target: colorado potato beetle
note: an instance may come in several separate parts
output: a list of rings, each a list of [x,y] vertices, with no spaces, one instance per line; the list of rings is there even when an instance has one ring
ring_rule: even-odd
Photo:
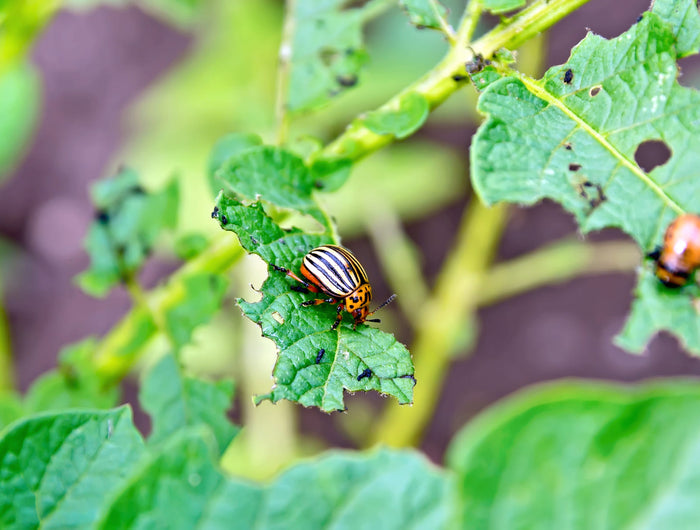
[[[700,267],[700,216],[693,214],[684,214],[675,219],[668,227],[665,233],[662,247],[649,254],[656,262],[655,274],[663,284],[669,287],[680,287],[686,284],[694,271]]]
[[[358,325],[367,321],[379,323],[378,319],[366,318],[395,299],[395,294],[374,311],[370,312],[369,307],[372,297],[372,289],[366,272],[358,260],[348,249],[335,245],[323,245],[310,251],[304,256],[300,269],[301,274],[305,279],[299,277],[288,269],[273,265],[274,269],[284,273],[302,284],[303,288],[293,289],[302,292],[308,291],[326,294],[329,298],[304,301],[301,306],[317,305],[323,303],[338,304],[336,319],[331,328],[336,330],[342,319],[342,311],[346,310],[354,317],[354,329]]]

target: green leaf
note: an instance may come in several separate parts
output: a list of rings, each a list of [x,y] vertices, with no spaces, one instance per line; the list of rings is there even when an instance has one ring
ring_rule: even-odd
[[[631,312],[623,330],[615,339],[618,345],[632,352],[641,353],[645,348],[648,341],[659,331],[667,331],[678,336],[684,348],[696,355],[700,355],[700,318],[698,302],[700,298],[700,286],[693,282],[679,290],[665,287],[654,274],[651,267],[639,269],[639,277]]]
[[[678,58],[697,53],[700,46],[700,17],[698,17],[698,8],[696,3],[692,0],[655,0],[652,4],[650,10],[672,25],[674,35],[676,35],[676,51]]]
[[[409,92],[403,96],[397,101],[396,108],[385,108],[369,113],[364,122],[366,127],[377,134],[385,135],[390,134],[399,139],[405,138],[420,128],[427,118],[430,110],[428,100],[423,96],[415,92]]]
[[[459,526],[465,528],[594,528],[599,530],[629,528],[695,528],[700,514],[700,505],[692,500],[697,497],[700,472],[697,462],[700,457],[700,385],[675,381],[630,388],[592,383],[559,384],[522,393],[490,409],[472,422],[455,437],[448,452],[448,466],[457,473],[458,485],[457,492],[461,500]]]
[[[18,419],[24,415],[24,408],[20,396],[15,392],[4,391],[0,393],[0,431],[9,424]]]
[[[221,183],[216,177],[216,173],[220,168],[228,159],[245,151],[253,147],[261,146],[263,142],[261,138],[257,134],[241,133],[231,133],[218,140],[214,146],[209,158],[208,164],[207,175],[210,186],[215,197],[221,189]]]
[[[280,351],[273,373],[276,383],[271,393],[261,398],[276,401],[285,399],[329,411],[344,409],[343,391],[374,390],[397,397],[400,403],[411,403],[415,381],[413,366],[409,352],[391,335],[363,324],[353,331],[353,324],[346,318],[336,331],[330,329],[335,319],[336,309],[328,303],[311,307],[300,307],[303,301],[314,298],[313,294],[303,294],[293,290],[294,281],[270,267],[270,275],[262,286],[262,299],[255,304],[239,300],[239,304],[246,316],[261,326],[263,335],[274,340]],[[304,255],[319,245],[333,242],[328,236],[304,233],[297,229],[283,230],[266,215],[258,202],[248,207],[221,193],[217,200],[217,216],[224,229],[236,232],[243,248],[258,255],[271,266],[285,267],[297,271]]]
[[[298,0],[294,5],[292,16],[295,27],[292,42],[287,106],[288,110],[295,112],[314,109],[324,104],[331,98],[355,85],[361,68],[368,58],[363,46],[362,29],[364,10],[359,8],[343,9],[344,0]]]
[[[148,193],[140,186],[137,174],[131,170],[125,169],[114,177],[98,182],[93,189],[93,200],[98,210],[95,221],[91,224],[86,241],[86,248],[91,258],[90,268],[77,277],[77,282],[85,291],[94,296],[104,296],[115,284],[136,274],[148,256],[157,238],[162,230],[175,228],[179,198],[178,184],[175,179],[159,192]]]
[[[54,410],[82,408],[88,408],[107,409],[113,407],[118,403],[120,395],[119,388],[114,386],[105,386],[95,371],[93,355],[98,343],[93,339],[86,340],[67,346],[59,352],[59,368],[45,373],[33,382],[25,397],[25,409],[29,412],[40,412]]]
[[[448,12],[446,8],[441,3],[436,0],[400,0],[399,4],[409,17],[412,24],[416,26],[441,30],[445,22]]]
[[[40,89],[38,76],[34,69],[28,64],[18,64],[0,73],[0,127],[0,178],[7,175],[17,162],[34,129],[40,105]]]
[[[279,207],[293,209],[309,215],[328,228],[328,222],[312,196],[315,185],[314,177],[301,158],[285,150],[269,146],[262,146],[248,149],[227,161],[216,174],[226,191],[243,199],[252,200],[262,199]]]
[[[226,277],[219,274],[203,273],[186,277],[182,283],[183,292],[165,308],[165,322],[167,331],[175,346],[178,349],[189,343],[195,328],[209,321],[219,310],[229,282]]]
[[[516,10],[522,7],[526,4],[526,0],[479,0],[484,9],[494,14],[502,14]]]
[[[609,41],[591,33],[576,47],[567,63],[549,70],[541,82],[522,76],[505,78],[490,85],[481,96],[478,107],[489,116],[479,130],[472,145],[472,177],[475,188],[485,202],[509,201],[531,204],[545,197],[557,201],[574,214],[583,232],[611,226],[619,227],[632,236],[644,250],[649,251],[660,244],[666,227],[679,213],[700,211],[700,180],[694,176],[700,164],[700,150],[690,148],[700,133],[700,93],[678,85],[675,49],[676,38],[672,26],[653,13],[646,13],[640,22],[618,38]],[[670,160],[646,173],[634,162],[635,153],[648,140],[662,141],[671,151]],[[673,329],[691,347],[698,342],[694,336],[700,320],[688,310],[675,314],[685,320],[674,320]],[[638,348],[643,335],[634,340],[627,332],[624,342]],[[634,325],[627,329],[641,331],[642,326]],[[694,7],[693,20],[700,19]]]
[[[140,400],[143,407],[152,417],[152,429],[149,442],[154,444],[163,442],[181,430],[202,425],[206,425],[212,430],[219,448],[219,454],[223,453],[239,430],[226,418],[226,412],[232,405],[234,385],[232,381],[224,380],[217,382],[211,382],[184,375],[174,355],[167,355],[149,371],[141,387]]]
[[[255,486],[226,479],[214,465],[215,452],[209,442],[206,431],[190,430],[168,440],[151,459],[139,469],[109,506],[97,527],[112,530],[118,529],[149,528],[190,529],[194,528],[229,529],[254,527],[256,513],[261,502],[261,490]]]
[[[112,494],[130,473],[144,452],[143,441],[133,425],[129,408],[123,407],[110,411],[68,412],[36,416],[14,424],[4,431],[0,443],[0,526],[4,528],[88,528],[95,522],[107,497]]]
[[[203,438],[192,433],[173,441],[136,475],[113,504],[108,514],[98,527],[107,529],[161,527],[173,528],[242,529],[256,528],[303,529],[336,528],[340,529],[381,528],[386,530],[412,528],[445,528],[453,510],[449,491],[450,481],[446,475],[414,452],[383,449],[369,454],[335,453],[313,462],[294,466],[267,487],[233,479],[225,479],[212,463],[212,451]]]

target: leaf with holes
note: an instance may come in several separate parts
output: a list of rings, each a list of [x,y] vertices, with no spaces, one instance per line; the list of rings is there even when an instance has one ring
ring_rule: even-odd
[[[695,528],[700,517],[700,504],[694,501],[700,492],[700,469],[697,465],[700,454],[700,387],[697,383],[673,381],[632,388],[591,383],[566,383],[530,390],[491,408],[473,421],[452,440],[447,459],[449,465],[457,474],[457,494],[461,501],[459,528],[580,528],[611,529],[634,528],[665,529]]]
[[[222,454],[240,429],[228,420],[226,413],[231,406],[234,386],[232,381],[226,380],[212,382],[185,375],[174,355],[165,355],[148,373],[141,387],[140,398],[141,404],[151,417],[153,426],[149,440],[150,443],[159,443],[168,438],[178,431],[201,425],[208,426],[214,435],[218,446],[218,454]]]
[[[293,4],[292,20],[294,29],[291,49],[281,49],[282,59],[290,61],[290,71],[287,95],[287,108],[294,112],[314,109],[326,103],[333,97],[352,87],[357,83],[360,70],[367,60],[362,37],[362,27],[371,7],[372,1],[362,8],[344,8],[345,0],[326,0],[320,4],[317,0],[299,0]]]
[[[217,172],[226,161],[234,156],[254,147],[262,146],[263,142],[257,134],[237,133],[231,133],[218,140],[211,152],[208,162],[207,174],[209,185],[215,197],[221,189],[221,183],[216,176]]]
[[[239,304],[246,316],[261,326],[264,336],[274,340],[279,349],[279,356],[273,372],[276,384],[270,393],[257,399],[269,399],[274,402],[285,399],[331,411],[344,409],[344,391],[374,390],[395,396],[400,403],[411,403],[415,381],[413,364],[408,350],[391,335],[366,325],[361,325],[354,331],[351,319],[345,318],[336,331],[331,329],[336,313],[335,307],[328,304],[301,308],[301,302],[319,297],[311,293],[306,294],[294,291],[295,282],[284,274],[274,270],[272,266],[283,267],[298,272],[302,258],[315,247],[334,242],[328,235],[307,234],[296,229],[284,230],[266,215],[259,203],[247,206],[221,193],[218,198],[215,212],[222,227],[237,234],[242,245],[247,251],[259,255],[269,266],[270,275],[262,286],[262,299],[254,304],[239,299]]]
[[[177,221],[177,211],[179,199],[179,188],[176,180],[171,181],[165,188],[156,192],[148,192],[140,185],[138,175],[130,169],[123,169],[114,177],[98,182],[92,189],[93,201],[97,209],[96,218],[90,226],[85,245],[91,259],[90,268],[77,277],[77,282],[85,291],[94,296],[104,296],[117,283],[136,274],[147,258],[160,233],[164,230],[174,228]]]
[[[479,100],[479,108],[488,115],[473,141],[471,153],[473,184],[484,202],[510,201],[529,204],[546,197],[558,202],[574,214],[583,232],[610,226],[619,227],[632,236],[644,250],[649,251],[661,242],[665,228],[679,213],[700,211],[700,150],[694,148],[700,131],[700,93],[677,84],[676,43],[682,27],[674,26],[654,13],[646,13],[642,19],[623,35],[611,40],[590,34],[576,47],[567,63],[550,69],[540,82],[524,76],[510,76],[489,85]],[[634,161],[635,152],[649,140],[660,140],[672,151],[671,159],[646,174]],[[693,321],[677,327],[676,332],[700,325],[697,315]],[[692,25],[700,18],[696,9],[685,23]]]
[[[104,500],[117,491],[145,452],[142,439],[132,422],[130,409],[123,407],[109,411],[92,411],[66,412],[36,416],[16,423],[3,432],[0,447],[0,528],[91,528],[104,506]]]

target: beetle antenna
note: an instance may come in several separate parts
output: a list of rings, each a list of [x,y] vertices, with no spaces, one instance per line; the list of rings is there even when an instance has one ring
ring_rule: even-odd
[[[396,294],[392,294],[388,299],[373,311],[368,313],[367,316],[368,316],[378,311],[395,300],[397,296]],[[377,321],[375,320],[369,320],[372,321]]]

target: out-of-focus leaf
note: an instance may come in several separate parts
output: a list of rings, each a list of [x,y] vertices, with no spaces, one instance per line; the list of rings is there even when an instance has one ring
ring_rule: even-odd
[[[484,8],[494,14],[501,14],[516,10],[522,7],[526,4],[526,0],[478,0]]]
[[[189,276],[182,281],[183,291],[180,297],[165,309],[165,322],[168,333],[175,346],[179,349],[190,341],[195,328],[209,321],[219,309],[228,284],[227,278],[219,274],[203,274]]]
[[[2,0],[0,4],[0,77],[4,74],[7,68],[12,68],[15,63],[21,60],[39,33],[51,19],[60,5],[60,0],[19,1],[11,0]]]
[[[232,193],[243,199],[252,200],[262,199],[279,207],[293,209],[308,214],[328,228],[328,221],[311,194],[315,188],[314,178],[302,159],[286,150],[269,146],[251,148],[228,160],[217,172],[217,178],[227,192]]]
[[[0,67],[0,180],[14,167],[34,129],[40,104],[40,89],[37,73],[29,65],[21,63],[3,71]]]
[[[178,257],[184,260],[189,260],[197,256],[208,247],[209,241],[207,237],[199,233],[190,233],[192,234],[187,234],[181,237],[176,240],[174,250]]]
[[[24,414],[24,408],[20,396],[15,392],[10,392],[6,391],[0,393],[0,431],[9,424],[18,419]]]
[[[316,461],[294,466],[267,487],[234,479],[225,479],[212,463],[212,450],[199,433],[191,433],[172,442],[147,464],[115,501],[99,528],[111,529],[150,527],[154,522],[168,528],[248,529],[252,528],[299,529],[312,530],[331,527],[341,529],[368,529],[445,528],[454,512],[452,497],[448,494],[451,482],[447,476],[414,452],[383,450],[367,454],[336,453]]]
[[[369,113],[364,121],[367,128],[376,133],[381,135],[390,134],[399,139],[405,138],[417,130],[425,121],[429,114],[429,104],[426,98],[420,94],[414,92],[410,92],[399,99],[397,103],[397,108],[392,108],[382,109]]]
[[[98,210],[95,221],[90,226],[86,242],[86,248],[91,258],[90,268],[77,277],[77,282],[85,291],[94,296],[103,296],[118,282],[129,278],[136,274],[148,256],[157,237],[163,230],[174,228],[177,220],[177,211],[179,199],[178,182],[174,180],[159,192],[147,193],[139,183],[138,175],[130,169],[124,169],[116,176],[97,183],[93,189],[93,200]]]
[[[232,381],[211,382],[184,375],[174,355],[166,355],[159,363],[150,370],[141,387],[140,400],[144,409],[148,412],[152,419],[152,429],[149,443],[161,443],[171,437],[178,431],[201,425],[207,425],[215,436],[220,455],[226,449],[239,429],[227,419],[226,413],[232,404],[234,386]]]
[[[700,505],[692,500],[697,497],[700,472],[697,462],[700,457],[700,385],[674,381],[629,388],[591,383],[567,383],[533,390],[513,397],[487,411],[469,424],[454,439],[448,452],[448,466],[457,473],[461,506],[458,526],[462,528],[531,528],[546,529],[577,528],[615,529],[628,528],[694,528],[700,516]]]
[[[399,4],[409,17],[412,24],[422,28],[442,29],[443,25],[440,19],[445,20],[448,12],[446,8],[438,0],[400,0]]]
[[[221,189],[221,183],[215,176],[220,167],[231,157],[253,147],[262,145],[262,139],[258,135],[246,133],[231,133],[218,140],[213,149],[208,162],[208,167],[207,174],[212,192],[215,197]]]
[[[362,26],[364,22],[364,10],[360,8],[344,8],[345,0],[325,0],[320,3],[316,0],[299,0],[293,4],[294,33],[291,45],[290,70],[287,104],[288,109],[293,112],[312,109],[324,104],[332,97],[357,84],[360,69],[367,60],[362,37]]]
[[[650,10],[658,15],[664,20],[672,25],[673,33],[676,37],[676,51],[678,58],[697,53],[700,46],[700,19],[697,15],[698,8],[695,2],[691,0],[655,0],[652,4]]]
[[[125,477],[129,475],[144,452],[143,440],[132,423],[130,409],[124,407],[108,411],[67,412],[36,416],[14,424],[3,432],[0,444],[0,525],[4,528],[91,528],[105,506],[105,500],[118,489]]]
[[[103,409],[114,407],[118,402],[120,393],[118,388],[113,386],[105,386],[95,372],[92,356],[98,343],[93,339],[87,339],[78,343],[63,348],[59,354],[60,363],[59,367],[44,374],[34,381],[25,397],[25,409],[32,413],[55,410],[82,408]]]
[[[397,397],[400,403],[411,403],[415,381],[413,364],[409,352],[392,335],[363,324],[355,330],[347,318],[336,330],[330,330],[337,310],[328,303],[311,307],[300,307],[303,301],[315,298],[313,294],[303,294],[293,290],[293,281],[271,267],[284,267],[298,272],[303,255],[319,245],[333,242],[328,236],[304,233],[298,230],[283,230],[265,214],[260,204],[246,206],[222,193],[217,200],[217,216],[222,228],[236,233],[244,249],[262,257],[270,266],[270,275],[262,286],[262,300],[254,304],[239,300],[239,304],[246,316],[261,326],[263,335],[274,340],[280,351],[273,373],[276,383],[270,394],[258,398],[276,401],[285,399],[329,411],[344,409],[343,391],[375,390]]]
[[[504,200],[530,204],[546,197],[556,200],[573,213],[583,232],[610,226],[619,227],[632,236],[647,252],[660,243],[666,226],[680,213],[700,211],[700,180],[696,176],[700,161],[700,150],[690,148],[700,133],[700,93],[677,84],[676,45],[678,35],[685,35],[683,29],[700,23],[700,16],[691,0],[684,0],[676,5],[693,4],[681,26],[673,26],[652,12],[619,37],[608,41],[591,33],[575,48],[567,64],[549,69],[542,82],[523,77],[507,77],[490,85],[479,99],[479,108],[489,116],[479,130],[472,145],[472,176],[475,189],[486,203]],[[634,161],[636,151],[649,139],[665,142],[672,154],[669,161],[646,174]],[[700,316],[685,309],[675,314],[673,330],[695,354],[700,352],[696,345]],[[641,331],[645,326],[642,322],[629,324],[623,343],[639,348],[642,340],[630,336],[631,330]],[[668,328],[668,324],[657,318],[655,325]],[[643,314],[638,309],[632,316],[636,318]]]

